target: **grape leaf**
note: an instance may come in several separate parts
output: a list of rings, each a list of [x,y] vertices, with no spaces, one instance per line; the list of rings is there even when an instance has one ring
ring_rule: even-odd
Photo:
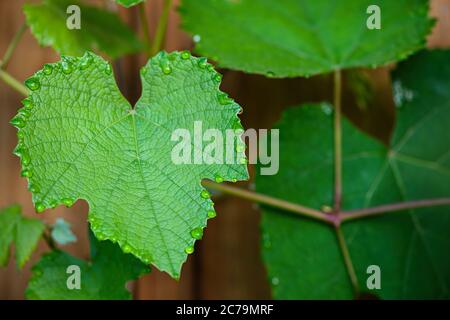
[[[28,260],[35,249],[40,238],[45,228],[44,224],[40,220],[27,218],[23,217],[21,207],[16,205],[0,210],[0,266],[4,266],[8,263],[10,247],[14,241],[15,246],[17,267],[22,268]]]
[[[82,58],[64,57],[61,62],[47,66],[25,82],[32,91],[20,113],[11,122],[19,128],[19,145],[15,152],[22,157],[23,168],[22,175],[28,177],[37,212],[62,204],[70,206],[78,199],[85,199],[90,205],[89,220],[98,239],[108,239],[119,244],[125,252],[129,252],[177,278],[188,253],[192,253],[195,240],[191,233],[199,235],[214,207],[208,193],[201,185],[201,179],[215,179],[221,181],[236,181],[248,178],[244,147],[238,145],[239,135],[232,141],[223,140],[223,149],[235,145],[229,154],[237,160],[230,164],[212,163],[174,164],[171,152],[182,142],[173,141],[172,136],[176,129],[186,129],[190,135],[194,153],[208,155],[207,146],[197,143],[203,136],[193,129],[199,121],[204,133],[208,129],[218,130],[225,137],[227,130],[243,131],[237,113],[241,111],[239,105],[219,90],[221,76],[202,58],[194,58],[187,52],[161,53],[149,61],[141,71],[143,93],[134,110],[121,94],[115,82],[110,65],[98,56],[88,53]]]
[[[184,29],[196,35],[196,50],[203,55],[211,57],[223,67],[277,77],[286,77],[305,76],[329,72],[338,69],[366,66],[376,66],[403,59],[410,54],[424,46],[426,37],[433,24],[432,20],[427,18],[428,0],[344,0],[338,1],[320,0],[310,1],[288,0],[281,1],[271,0],[184,0],[180,9],[182,16]],[[366,22],[370,15],[366,12],[369,5],[378,5],[381,10],[381,30],[368,30]]]
[[[71,243],[76,242],[77,238],[76,237],[71,230],[71,225],[63,219],[62,218],[58,218],[53,226],[52,225],[51,236],[55,242],[56,241],[59,245],[65,245]]]
[[[142,45],[131,29],[122,22],[117,15],[99,8],[85,5],[77,1],[71,0],[45,0],[40,4],[26,4],[23,9],[26,16],[27,23],[30,27],[33,34],[41,45],[46,46],[50,46],[60,53],[70,55],[81,55],[88,50],[98,50],[107,54],[112,58],[116,58],[120,56],[138,51],[142,48]],[[66,13],[67,8],[72,5],[76,5],[80,7],[81,25],[81,29],[69,29],[66,24],[71,14]]]
[[[128,8],[143,2],[146,0],[115,0],[117,3],[123,6]]]
[[[403,102],[398,110],[396,127],[390,148],[385,146],[356,129],[347,121],[343,121],[343,205],[346,210],[410,200],[445,197],[450,196],[450,135],[448,130],[450,120],[450,51],[421,52],[400,65],[393,75],[397,88],[402,87]],[[384,299],[399,299],[450,298],[450,233],[450,212],[448,206],[413,210],[347,222],[342,225],[343,231],[361,288],[367,291],[366,282],[368,278],[367,269],[369,265],[378,265],[381,270],[381,289],[372,292]],[[273,286],[274,297],[282,299],[344,299],[352,297],[352,291],[333,228],[318,222],[264,208],[262,224],[263,234],[263,255]],[[332,203],[333,176],[332,119],[327,105],[309,106],[287,110],[278,126],[280,131],[280,170],[277,176],[257,176],[256,186],[258,191],[317,208]]]
[[[109,241],[99,241],[89,232],[90,237],[91,253],[91,257],[90,261],[81,260],[61,250],[55,250],[43,256],[37,264],[32,267],[32,276],[29,282],[26,292],[27,299],[40,300],[107,300],[130,299],[132,294],[124,287],[127,281],[136,279],[146,273],[150,272],[150,268],[130,254],[124,254],[118,246]],[[78,266],[80,269],[80,289],[69,289],[67,282],[72,273],[67,271],[69,266]]]

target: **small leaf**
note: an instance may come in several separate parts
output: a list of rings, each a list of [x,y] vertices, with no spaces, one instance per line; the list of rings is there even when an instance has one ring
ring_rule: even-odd
[[[28,260],[35,249],[43,232],[44,232],[45,226],[41,220],[26,218],[22,216],[21,208],[18,206],[13,206],[0,211],[0,265],[5,266],[8,262],[10,246],[14,241],[16,253],[17,267],[22,268]]]
[[[207,68],[198,65],[203,60],[177,52],[171,53],[160,52],[141,71],[143,86],[142,96],[133,109],[117,88],[110,65],[96,55],[88,53],[82,58],[65,57],[61,62],[52,65],[53,71],[50,76],[41,71],[33,77],[40,87],[28,97],[33,107],[20,131],[19,156],[28,155],[31,163],[23,167],[31,173],[28,177],[31,186],[36,186],[32,197],[38,211],[61,204],[70,206],[78,199],[85,199],[90,205],[89,219],[95,235],[100,239],[108,239],[119,244],[125,252],[130,252],[148,264],[152,263],[178,279],[183,262],[187,259],[186,248],[194,245],[196,239],[190,235],[194,228],[204,228],[213,206],[212,200],[204,196],[204,189],[201,184],[202,179],[214,180],[218,174],[225,182],[247,179],[248,175],[246,165],[239,163],[244,153],[231,150],[230,155],[237,160],[231,164],[217,163],[177,164],[171,159],[174,146],[180,144],[171,137],[176,129],[186,129],[192,139],[201,139],[202,135],[193,132],[195,123],[201,122],[202,130],[216,129],[225,137],[228,130],[242,129],[238,115],[241,107],[230,99],[225,106],[219,102],[220,89],[216,71],[209,64]],[[195,147],[194,153],[205,152],[207,145]],[[222,148],[227,151],[225,138]]]
[[[63,251],[55,250],[50,253],[44,255],[38,263],[32,268],[32,275],[26,291],[26,298],[36,300],[102,300],[131,299],[131,293],[124,287],[127,281],[135,279],[144,274],[150,272],[149,267],[143,264],[137,259],[131,255],[122,253],[119,247],[109,241],[104,241],[100,242],[90,233],[91,253],[91,261],[85,261],[72,256]],[[71,274],[66,272],[69,266],[78,266],[80,269],[80,289],[69,289],[67,285],[67,280]]]
[[[396,127],[390,148],[354,128],[348,121],[343,121],[343,207],[347,210],[413,200],[446,197],[450,197],[450,137],[448,129],[450,124],[450,51],[422,52],[400,65],[394,73],[393,79],[407,96],[398,110]],[[381,289],[370,291],[383,299],[403,299],[450,298],[450,232],[450,207],[433,207],[388,214],[381,216],[344,223],[342,227],[361,289],[367,291],[366,282],[368,278],[367,269],[370,265],[378,265],[381,270]],[[264,207],[262,224],[263,236],[263,255],[273,286],[274,296],[279,299],[349,299],[353,297],[351,287],[333,228],[324,224]],[[257,176],[257,191],[316,208],[332,204],[333,176],[332,117],[323,112],[319,106],[310,106],[288,110],[278,125],[280,129],[280,170],[277,176]]]
[[[85,5],[75,0],[44,0],[42,4],[26,4],[23,9],[27,19],[27,23],[30,27],[33,34],[41,45],[46,46],[50,46],[60,53],[70,55],[81,55],[88,50],[98,50],[107,54],[112,58],[116,58],[120,56],[138,51],[142,48],[141,44],[131,29],[130,29],[121,21],[117,15],[99,8]],[[81,13],[81,29],[69,29],[66,24],[70,14],[66,13],[67,8],[72,5],[79,5]]]
[[[51,235],[52,237],[57,243],[61,245],[65,245],[71,243],[76,242],[77,239],[73,232],[72,232],[70,223],[66,222],[63,218],[58,218],[55,223],[52,227]]]
[[[115,0],[117,3],[123,6],[128,8],[143,2],[146,0]]]
[[[303,1],[299,0],[184,0],[180,9],[184,29],[193,34],[197,52],[218,61],[220,66],[273,77],[285,77],[306,76],[328,72],[339,69],[367,66],[374,67],[403,59],[424,46],[426,36],[433,25],[432,20],[427,17],[428,7],[428,0],[379,0],[375,2],[381,9],[381,30],[370,30],[367,26],[367,20],[371,16],[367,12],[368,7],[374,4],[373,0],[342,0],[338,1],[322,0]]]

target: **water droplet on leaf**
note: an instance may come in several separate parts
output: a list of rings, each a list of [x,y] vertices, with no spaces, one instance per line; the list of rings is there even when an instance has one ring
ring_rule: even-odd
[[[191,235],[194,239],[198,240],[202,239],[203,235],[203,229],[199,227],[197,228],[196,228],[191,231]]]
[[[68,74],[72,73],[73,69],[72,64],[68,61],[63,61],[61,65],[62,65],[62,69],[63,73]]]
[[[51,75],[53,71],[53,66],[49,64],[45,64],[43,70],[44,74],[47,75]]]
[[[132,251],[132,247],[130,245],[126,244],[122,247],[123,251],[123,252],[128,253],[130,253]]]
[[[274,276],[271,280],[272,285],[276,286],[279,285],[279,278],[275,277]]]
[[[17,128],[21,128],[25,127],[25,122],[23,118],[19,116],[17,116],[13,118],[10,122],[11,124]]]
[[[217,214],[216,213],[214,210],[209,210],[207,213],[208,218],[212,218],[216,217]]]
[[[31,158],[27,153],[23,153],[21,157],[21,162],[23,166],[26,166],[30,164],[31,162]]]
[[[69,198],[64,198],[63,200],[62,198],[62,202],[66,207],[71,208],[69,207],[73,206],[74,202],[75,201]]]
[[[41,213],[45,210],[45,206],[41,203],[39,202],[35,204],[35,209],[37,213]]]
[[[223,177],[219,176],[221,175],[216,175],[215,177],[215,181],[218,183],[222,183],[224,181]]]
[[[21,175],[22,177],[31,178],[33,175],[31,171],[27,169],[25,169],[21,171]]]
[[[30,90],[35,91],[39,89],[40,87],[40,83],[38,79],[34,77],[30,78],[25,81],[25,84]]]
[[[206,68],[208,64],[207,63],[207,59],[203,57],[201,58],[199,58],[198,65],[201,69],[205,69]]]
[[[186,60],[190,58],[190,52],[188,51],[183,51],[181,54],[181,58],[184,60]]]
[[[194,248],[193,246],[189,246],[185,248],[185,252],[188,254],[192,254],[194,252]]]
[[[197,34],[193,36],[193,40],[195,43],[199,43],[201,40],[201,36]]]
[[[205,199],[209,199],[210,197],[210,193],[206,190],[202,190],[201,193],[201,197]]]
[[[34,106],[32,100],[29,98],[25,98],[27,99],[22,100],[22,103],[25,108],[29,110],[31,110]]]

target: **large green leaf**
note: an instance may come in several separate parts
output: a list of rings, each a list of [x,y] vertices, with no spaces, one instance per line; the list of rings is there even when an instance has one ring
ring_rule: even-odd
[[[146,0],[115,0],[117,3],[122,5],[123,6],[128,8],[143,2]]]
[[[118,246],[108,241],[98,241],[90,232],[91,256],[90,262],[76,258],[63,251],[55,250],[50,253],[44,255],[38,263],[32,268],[32,276],[26,291],[26,298],[31,299],[56,300],[93,300],[130,299],[132,294],[124,287],[127,281],[135,279],[144,274],[150,272],[150,268],[130,254],[124,254]],[[67,282],[72,273],[67,271],[69,266],[75,266],[79,267],[80,273],[80,289],[69,289]]]
[[[427,18],[428,4],[427,0],[343,0],[337,1],[321,0],[204,0],[183,0],[181,10],[184,28],[196,36],[198,52],[217,60],[221,66],[247,72],[279,77],[304,76],[328,72],[338,69],[365,66],[376,66],[403,59],[408,55],[424,46],[426,36],[432,25],[432,21]],[[365,24],[370,14],[365,13],[370,5],[378,5],[381,9],[381,30],[369,30]]]
[[[394,75],[397,99],[402,101],[397,116],[397,124],[391,146],[388,148],[362,133],[345,120],[343,124],[343,182],[344,190],[343,205],[346,210],[403,201],[450,196],[450,66],[450,52],[438,51],[421,53],[399,66]],[[378,265],[381,269],[381,289],[373,292],[383,298],[450,298],[450,211],[448,207],[436,207],[396,213],[344,223],[343,230],[361,287],[366,290],[367,270],[368,265]],[[352,292],[333,228],[317,222],[265,208],[262,224],[263,234],[263,256],[273,284],[274,296],[278,298],[352,298]],[[280,129],[280,170],[277,176],[257,176],[257,190],[284,199],[318,208],[332,203],[333,176],[332,119],[326,105],[289,109],[278,125]]]
[[[23,218],[20,206],[16,205],[0,210],[0,266],[4,266],[8,263],[10,247],[13,242],[15,245],[17,267],[22,268],[28,260],[35,249],[42,234],[45,228],[43,222],[37,219]]]
[[[107,54],[112,58],[116,58],[122,55],[135,52],[142,48],[141,44],[131,29],[128,28],[119,18],[116,14],[92,6],[88,6],[77,1],[71,0],[44,0],[42,4],[26,4],[23,9],[27,19],[27,23],[30,27],[33,34],[41,45],[46,46],[50,46],[60,53],[70,55],[81,55],[88,50],[98,50]],[[81,29],[69,29],[66,25],[66,21],[70,15],[65,12],[70,5],[79,5],[81,13]]]
[[[99,239],[109,239],[120,244],[124,251],[132,253],[147,263],[151,263],[177,278],[188,253],[192,253],[196,235],[204,228],[213,208],[209,195],[200,183],[203,178],[234,182],[248,177],[244,149],[236,145],[229,154],[237,160],[230,164],[175,164],[171,157],[173,147],[180,144],[171,137],[175,129],[186,129],[194,139],[189,143],[196,154],[203,151],[206,156],[208,145],[197,143],[203,136],[194,130],[194,122],[200,121],[204,132],[208,129],[215,129],[225,136],[225,131],[230,129],[243,130],[238,117],[239,106],[219,90],[221,76],[204,59],[192,57],[188,52],[161,52],[141,70],[143,93],[134,110],[121,94],[115,82],[110,65],[99,57],[88,53],[82,58],[64,58],[61,62],[47,66],[25,82],[33,92],[24,102],[25,106],[12,121],[19,129],[19,144],[16,152],[24,162],[22,175],[29,178],[30,186],[37,211],[63,204],[70,206],[78,199],[85,199],[90,205],[89,219],[95,234]],[[223,139],[223,147],[231,146]],[[237,144],[237,138],[229,143]]]

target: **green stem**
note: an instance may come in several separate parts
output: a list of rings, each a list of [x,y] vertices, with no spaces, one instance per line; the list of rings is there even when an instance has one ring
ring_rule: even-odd
[[[376,216],[391,212],[420,208],[450,205],[450,198],[440,198],[436,199],[430,199],[411,201],[378,206],[370,208],[366,208],[349,211],[344,211],[339,214],[339,217],[342,222],[347,221],[363,218]]]
[[[342,86],[341,71],[337,69],[334,73],[334,106],[335,110],[334,115],[334,213],[338,213],[341,209],[342,195],[342,143],[341,112],[341,104]]]
[[[16,48],[21,38],[27,27],[26,24],[22,24],[21,26],[14,36],[3,57],[1,61],[0,62],[0,69],[6,69],[14,51]]]
[[[52,250],[56,250],[57,248],[57,247],[53,239],[50,234],[51,234],[51,231],[49,227],[48,228],[48,234],[46,230],[43,234],[42,233],[43,238],[47,244],[50,249]]]
[[[27,96],[29,95],[29,91],[22,83],[17,80],[7,72],[0,69],[0,79],[2,80],[11,87],[17,91],[25,96]]]
[[[296,204],[280,199],[271,197],[266,195],[260,194],[250,191],[234,187],[227,184],[219,184],[208,180],[204,180],[203,185],[207,188],[218,191],[241,198],[284,210],[306,217],[312,218],[330,224],[334,224],[334,219],[328,215],[320,211],[304,206]]]
[[[360,291],[357,277],[354,268],[350,255],[344,236],[342,230],[340,226],[336,226],[335,230],[338,241],[339,246],[342,254],[348,275],[349,276],[352,287],[354,294],[355,297],[359,295]]]
[[[165,0],[164,3],[163,11],[159,20],[155,36],[152,47],[150,52],[151,56],[155,55],[157,53],[162,49],[165,36],[167,28],[169,15],[173,0]]]
[[[141,26],[142,31],[147,54],[149,55],[151,54],[150,49],[151,51],[151,39],[149,31],[149,23],[147,18],[146,9],[146,4],[145,2],[138,5],[139,9],[139,15]]]

